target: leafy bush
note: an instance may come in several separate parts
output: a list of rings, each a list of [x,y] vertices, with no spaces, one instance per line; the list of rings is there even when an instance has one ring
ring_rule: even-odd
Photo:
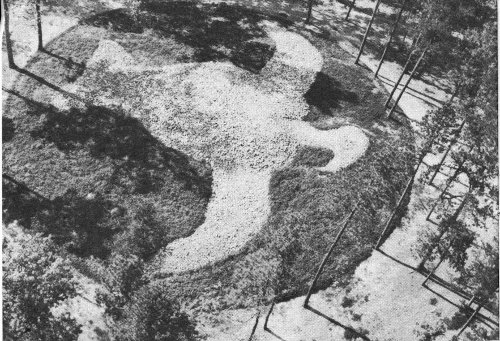
[[[355,304],[356,300],[353,298],[348,297],[344,297],[342,301],[341,306],[344,308],[349,308],[353,306]]]
[[[473,311],[470,307],[465,305],[466,304],[462,304],[457,312],[450,318],[445,318],[444,322],[447,327],[452,330],[457,330],[461,328],[465,323],[473,312]]]
[[[49,238],[38,235],[17,235],[4,244],[3,253],[3,328],[14,336],[16,340],[29,341],[62,340],[76,340],[81,331],[81,326],[67,313],[56,316],[51,309],[67,299],[77,296],[77,285],[70,267],[69,263],[58,255],[59,251]]]
[[[369,334],[369,331],[365,329],[355,330],[351,328],[346,328],[344,332],[344,338],[347,340],[356,340],[362,336],[365,336]]]
[[[423,324],[422,327],[423,331],[418,331],[417,334],[419,337],[418,341],[431,341],[435,340],[438,336],[444,335],[445,331],[445,327],[441,324],[436,325],[438,326],[432,326],[428,324]]]

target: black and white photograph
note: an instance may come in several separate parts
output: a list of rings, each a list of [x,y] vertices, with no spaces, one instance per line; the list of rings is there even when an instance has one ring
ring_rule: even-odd
[[[2,8],[2,341],[470,341],[499,340],[499,237],[498,10],[497,0],[1,0]]]

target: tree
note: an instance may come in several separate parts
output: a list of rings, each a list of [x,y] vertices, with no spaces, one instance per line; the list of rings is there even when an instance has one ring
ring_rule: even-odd
[[[408,56],[402,71],[398,79],[395,83],[393,87],[389,96],[384,105],[386,108],[389,107],[390,102],[396,91],[403,78],[409,67],[413,56],[416,51],[417,50],[412,50]]]
[[[38,51],[42,51],[43,49],[43,42],[42,29],[41,14],[41,10],[40,6],[41,0],[35,0],[35,4],[36,18],[37,26],[38,46]]]
[[[395,101],[395,102],[389,113],[388,117],[391,117],[392,114],[395,110],[402,96],[408,87],[416,72],[427,52],[429,48],[431,43],[429,43],[423,50],[418,60],[408,78],[406,82]],[[395,87],[397,86],[396,84]]]
[[[362,42],[357,56],[355,62],[355,64],[358,64],[360,58],[363,51],[364,47],[366,43],[367,38],[370,32],[374,19],[379,7],[381,0],[377,0],[377,1],[373,10],[373,12],[369,22],[364,36]]]
[[[314,0],[308,0],[308,11],[307,16],[305,22],[307,25],[310,21],[312,13],[312,9]]]
[[[9,7],[8,0],[2,0],[3,7],[4,11],[4,16],[5,34],[7,53],[8,58],[9,68],[14,69],[18,68],[17,67],[14,61],[13,50],[13,46],[11,37],[10,32],[10,23],[9,25],[10,20]]]
[[[424,269],[427,261],[431,259],[436,248],[439,247],[443,238],[446,233],[450,233],[453,235],[455,231],[461,231],[463,223],[460,221],[458,219],[469,199],[471,195],[467,194],[459,206],[455,211],[452,216],[446,218],[439,224],[438,229],[438,233],[430,236],[421,235],[420,240],[420,246],[417,251],[422,258],[417,268],[420,269]],[[464,252],[468,249],[462,250],[461,248],[460,252]],[[455,242],[457,246],[460,243]],[[466,243],[462,244],[466,246]],[[452,239],[453,237],[449,238]]]
[[[496,36],[496,17],[478,27],[470,28],[463,32],[463,39],[460,45],[465,52],[461,56],[471,55],[469,58],[462,57],[463,63],[457,70],[450,73],[456,77],[455,82],[459,87],[456,101],[446,103],[442,108],[429,113],[423,123],[423,133],[438,132],[440,144],[449,146],[442,160],[449,159],[455,168],[454,174],[447,182],[447,186],[460,173],[466,174],[468,180],[467,207],[464,212],[469,215],[464,221],[445,220],[440,229],[439,234],[427,241],[432,248],[436,245],[447,248],[446,258],[460,275],[459,282],[476,288],[475,294],[486,299],[496,289],[491,283],[485,284],[483,274],[490,278],[495,278],[490,273],[495,270],[490,261],[471,259],[472,265],[466,263],[468,252],[475,235],[470,232],[464,222],[483,228],[491,228],[487,220],[495,216],[495,209],[498,205],[498,148],[497,129],[498,115],[496,104],[498,99],[497,62],[497,42],[490,37]],[[422,265],[432,252],[428,250],[423,256]],[[488,288],[484,294],[482,288]]]
[[[52,309],[66,300],[77,296],[77,284],[68,261],[58,255],[58,250],[49,238],[38,235],[18,235],[4,243],[3,278],[3,324],[7,331],[18,340],[34,341],[57,340],[76,340],[81,331],[81,327],[68,313],[60,315],[54,315]]]
[[[389,38],[385,46],[381,57],[376,72],[375,70],[374,78],[376,78],[379,72],[386,55],[389,47],[392,41],[403,13],[407,0],[403,0],[395,22],[389,36]]]
[[[5,23],[5,30],[7,53],[9,65],[10,68],[15,69],[17,68],[14,61],[13,52],[13,47],[11,35],[10,30],[10,20],[9,5],[16,1],[10,0],[2,0],[2,8],[4,9]],[[37,47],[38,51],[43,51],[43,36],[41,16],[41,0],[29,0],[28,4],[33,3],[35,10],[38,43]]]
[[[495,293],[498,289],[499,275],[499,267],[498,240],[496,239],[490,243],[483,243],[481,250],[480,249],[481,254],[476,254],[472,261],[470,263],[460,274],[456,281],[460,285],[464,285],[473,288],[474,292],[473,292],[478,301],[483,301],[484,304],[493,301],[495,298]],[[495,303],[494,308],[498,307]]]

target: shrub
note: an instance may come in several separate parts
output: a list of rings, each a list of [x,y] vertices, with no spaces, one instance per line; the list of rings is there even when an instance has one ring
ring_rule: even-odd
[[[420,341],[430,341],[434,340],[439,336],[444,335],[445,331],[444,325],[440,324],[438,326],[434,326],[434,327],[427,324],[424,324],[423,326],[422,324],[423,332],[417,332],[417,336],[421,337],[417,340]]]
[[[3,272],[2,277],[3,299],[3,324],[4,332],[8,331],[16,340],[27,341],[62,340],[76,340],[81,331],[81,326],[67,312],[62,314],[55,314],[52,308],[77,295],[78,287],[70,266],[67,260],[57,255],[59,251],[49,238],[38,235],[29,235],[21,234],[14,237],[3,245]]]
[[[355,302],[355,299],[348,297],[344,297],[342,302],[341,305],[344,308],[349,308],[353,306]]]
[[[344,332],[344,338],[347,340],[355,340],[359,338],[361,336],[365,336],[369,334],[369,331],[364,329],[361,329],[357,331],[351,328],[347,328]]]
[[[463,304],[462,304],[457,312],[450,318],[445,318],[444,322],[448,328],[449,329],[453,330],[457,330],[461,328],[466,322],[470,316],[472,312],[471,308]]]

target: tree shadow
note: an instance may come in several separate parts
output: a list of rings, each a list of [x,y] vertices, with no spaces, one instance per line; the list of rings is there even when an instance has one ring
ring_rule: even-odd
[[[420,100],[421,100],[430,106],[435,107],[439,105],[443,105],[447,102],[440,100],[430,95],[417,90],[416,89],[409,86],[408,85],[406,93],[404,94],[408,94]],[[380,75],[379,77],[383,83],[385,83],[391,86],[392,86],[396,83],[395,82],[384,76]],[[398,88],[402,88],[403,84],[399,83],[401,84],[398,84]],[[433,85],[429,83],[428,86],[433,86]],[[430,101],[434,101],[434,103],[432,102]]]
[[[57,111],[53,108],[37,110],[36,115],[45,115],[45,122],[30,133],[33,138],[39,138],[54,143],[58,149],[67,152],[79,149],[85,149],[94,158],[109,158],[115,161],[114,180],[117,185],[127,188],[132,188],[134,192],[142,194],[159,191],[165,182],[165,172],[170,171],[174,177],[182,182],[188,190],[194,191],[206,198],[211,197],[211,175],[204,172],[204,165],[198,164],[186,155],[172,148],[167,147],[149,133],[147,129],[136,119],[126,115],[121,110],[95,106],[90,106],[84,110],[73,108],[66,112]]]
[[[419,272],[419,270],[415,267],[401,261],[386,253],[382,250],[380,248],[378,249],[374,249],[379,252],[383,255],[387,257],[401,265],[404,266],[413,271]]]
[[[287,341],[287,340],[280,336],[270,329],[269,328],[265,328],[265,331],[269,333],[277,339],[281,341]]]
[[[340,106],[340,102],[344,102],[359,103],[358,95],[354,92],[344,89],[343,88],[340,82],[334,79],[328,75],[322,72],[317,72],[315,81],[311,85],[309,89],[304,96],[305,99],[308,104],[317,108],[324,114],[331,115],[331,109],[337,108]]]
[[[147,30],[160,37],[173,39],[194,48],[193,59],[198,62],[213,61],[228,61],[233,59],[234,52],[244,50],[244,44],[257,38],[263,38],[268,35],[259,23],[265,19],[269,20],[270,16],[260,12],[240,6],[228,5],[224,3],[216,4],[199,5],[191,2],[146,2],[141,4],[138,13],[133,14],[123,8],[99,14],[82,22],[88,25],[107,28],[116,31],[128,33],[141,33]],[[286,27],[290,25],[291,21],[279,15],[271,16],[271,18]]]
[[[3,212],[2,221],[7,224],[17,220],[21,226],[28,228],[28,229],[32,227],[32,221],[38,211],[50,208],[51,200],[32,190],[24,184],[15,180],[14,178],[6,174],[2,174],[2,210]]]
[[[32,190],[23,184],[5,174],[3,183],[4,193],[3,199],[4,221],[8,223],[17,220],[22,227],[53,236],[55,242],[76,255],[86,257],[90,255],[105,259],[111,251],[115,235],[123,230],[129,216],[115,212],[124,212],[123,202],[109,193],[131,194],[141,196],[148,193],[162,196],[166,189],[170,190],[172,183],[179,183],[180,187],[197,194],[205,199],[212,195],[212,185],[211,170],[205,163],[196,161],[181,152],[165,146],[150,134],[144,126],[137,120],[124,114],[121,110],[91,106],[85,109],[73,108],[63,112],[53,106],[37,102],[22,95],[15,91],[2,89],[26,102],[27,115],[45,118],[29,134],[36,139],[41,139],[53,143],[55,147],[64,152],[79,155],[83,152],[96,159],[104,159],[110,166],[110,178],[104,187],[90,197],[82,196],[73,185],[63,194],[51,200]]]
[[[2,116],[2,141],[3,143],[8,142],[14,137],[15,133],[15,125],[12,119],[4,116]]]
[[[66,250],[79,256],[95,256],[101,258],[107,257],[111,251],[109,246],[113,237],[118,231],[112,228],[109,210],[116,205],[100,196],[89,198],[80,197],[74,189],[69,189],[66,193],[51,200],[47,198],[6,174],[2,175],[3,200],[2,207],[4,213],[3,222],[7,224],[16,221],[22,226],[28,229],[51,237],[55,243],[66,248]]]
[[[38,102],[27,97],[15,90],[5,89],[7,88],[2,87],[2,90],[21,99],[27,104],[30,109],[39,108],[47,108],[47,109],[51,108],[51,106]]]
[[[55,52],[50,51],[45,48],[39,51],[43,53],[44,53],[61,61],[69,65],[81,67],[85,67],[85,63],[79,63],[73,60],[72,57],[67,57],[67,58],[54,53]]]

